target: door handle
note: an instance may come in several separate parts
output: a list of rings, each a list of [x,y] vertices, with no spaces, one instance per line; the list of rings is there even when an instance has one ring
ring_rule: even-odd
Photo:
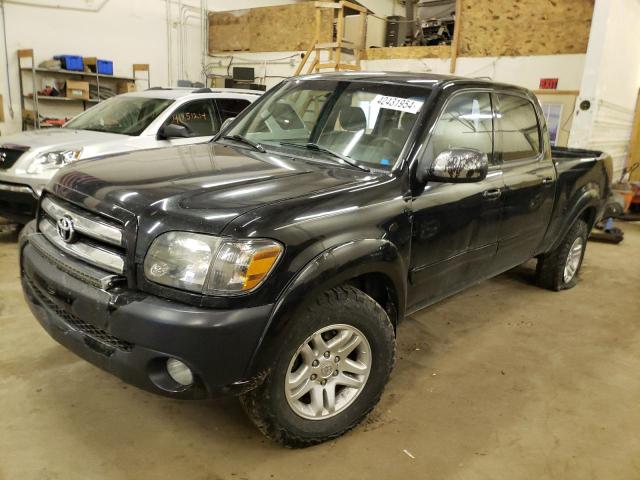
[[[542,179],[542,184],[545,185],[552,183],[555,180],[551,177],[546,177]]]
[[[487,200],[494,200],[498,199],[501,195],[502,193],[501,189],[491,189],[483,192],[483,197]]]

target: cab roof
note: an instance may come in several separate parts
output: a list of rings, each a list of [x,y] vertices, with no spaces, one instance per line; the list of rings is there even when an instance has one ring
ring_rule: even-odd
[[[467,85],[471,85],[481,87],[507,89],[513,89],[523,91],[529,91],[522,87],[514,85],[498,83],[484,79],[479,79],[457,76],[429,73],[407,72],[388,72],[380,71],[376,72],[360,71],[354,71],[352,72],[333,72],[310,74],[293,78],[299,78],[303,80],[312,80],[316,79],[333,80],[347,80],[396,83],[394,84],[420,85],[433,88],[440,88],[450,84]]]

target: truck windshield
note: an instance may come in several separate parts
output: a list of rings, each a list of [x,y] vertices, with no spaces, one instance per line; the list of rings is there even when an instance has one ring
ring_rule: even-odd
[[[154,119],[171,104],[174,100],[128,96],[118,96],[102,102],[83,113],[66,124],[65,128],[123,134],[134,136],[140,135]]]
[[[227,137],[236,136],[267,147],[299,148],[322,153],[333,153],[335,158],[342,157],[365,168],[391,169],[399,156],[430,92],[426,87],[359,81],[313,80],[295,80],[286,83],[275,92],[256,104],[231,130],[225,132]]]

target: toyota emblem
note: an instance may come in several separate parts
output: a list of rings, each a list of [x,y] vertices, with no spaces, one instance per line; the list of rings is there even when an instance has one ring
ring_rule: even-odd
[[[64,215],[58,219],[57,224],[57,230],[58,234],[64,242],[69,243],[73,243],[76,236],[72,218],[68,215]]]

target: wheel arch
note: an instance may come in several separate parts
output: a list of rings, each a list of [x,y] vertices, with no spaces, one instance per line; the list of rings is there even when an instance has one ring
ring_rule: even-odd
[[[277,346],[277,338],[295,318],[297,312],[318,295],[339,285],[348,284],[360,289],[385,309],[395,328],[404,315],[406,303],[407,279],[407,268],[405,262],[396,246],[387,240],[381,239],[364,239],[345,243],[326,250],[307,263],[296,275],[292,281],[283,289],[276,302],[248,367],[247,378],[255,377],[267,364],[271,354]]]
[[[569,231],[578,220],[584,220],[587,224],[589,233],[597,221],[600,208],[600,204],[602,200],[600,190],[596,184],[590,183],[585,186],[577,197],[571,201],[572,207],[565,213],[563,225],[549,250],[554,250],[562,241]]]

